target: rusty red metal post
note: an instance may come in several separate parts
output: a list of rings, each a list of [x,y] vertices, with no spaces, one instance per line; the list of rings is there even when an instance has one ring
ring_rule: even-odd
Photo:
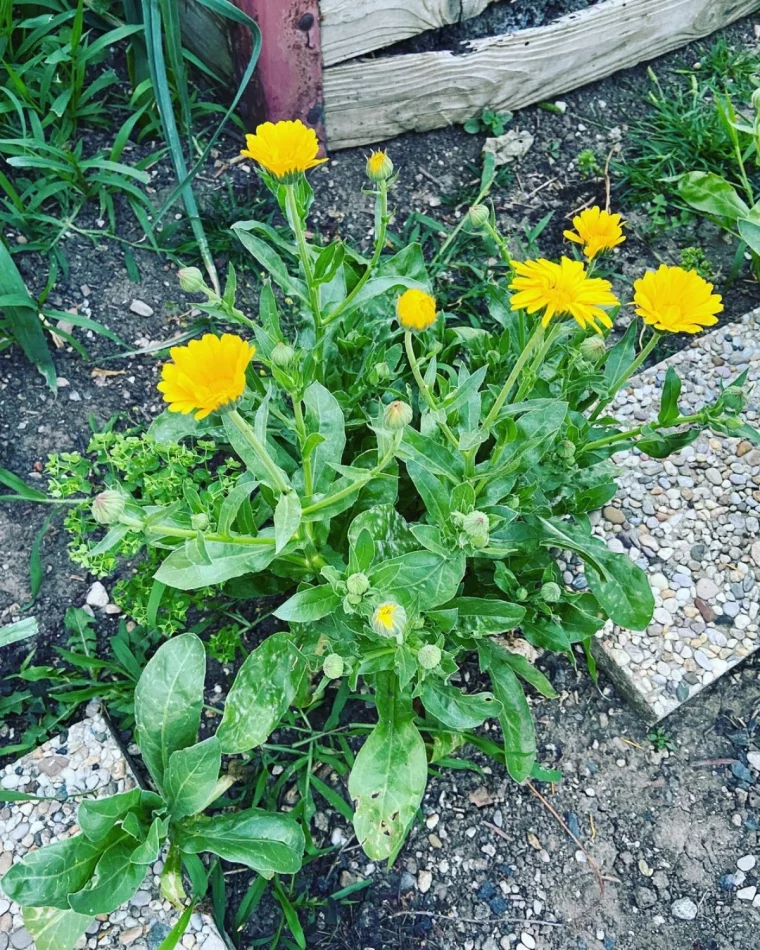
[[[318,0],[233,0],[237,6],[256,20],[262,32],[262,49],[253,81],[241,100],[241,113],[246,124],[252,129],[261,122],[298,118],[315,129],[323,145],[325,141],[323,113],[322,62],[320,41]],[[235,32],[234,43],[237,60],[244,67],[250,56],[250,33],[241,29]]]

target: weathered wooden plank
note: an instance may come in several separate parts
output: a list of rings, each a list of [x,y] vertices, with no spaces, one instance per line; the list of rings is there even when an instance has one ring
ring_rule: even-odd
[[[465,53],[447,51],[402,55],[342,64],[324,70],[325,113],[329,147],[335,149],[380,141],[411,130],[423,131],[465,121],[486,106],[501,111],[522,107],[581,86],[680,47],[760,8],[760,0],[607,0],[584,11],[567,16],[547,26],[466,43]]]
[[[179,11],[183,43],[192,52],[222,78],[232,83],[236,71],[231,49],[230,30],[227,22],[199,3],[195,0],[179,0]]]
[[[323,61],[326,66],[360,56],[423,32],[471,18],[482,12],[494,0],[321,0],[320,5],[322,32]]]

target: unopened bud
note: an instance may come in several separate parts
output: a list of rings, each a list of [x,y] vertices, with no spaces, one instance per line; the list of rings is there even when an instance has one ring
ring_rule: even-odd
[[[760,88],[757,88],[753,93],[751,99],[752,105],[756,111],[760,112]]]
[[[515,593],[515,598],[519,601],[523,601],[527,599],[529,595],[529,591],[524,587],[519,587]]]
[[[368,159],[366,165],[366,172],[367,176],[371,181],[376,182],[385,181],[390,178],[394,170],[394,166],[392,161],[385,151],[380,150],[372,153]]]
[[[469,224],[476,229],[481,229],[487,224],[490,218],[490,211],[485,205],[479,204],[471,206],[467,214]]]
[[[475,510],[464,516],[462,523],[462,528],[469,536],[488,535],[490,527],[488,515],[479,510]]]
[[[117,490],[105,490],[97,495],[92,502],[91,513],[97,523],[103,525],[107,525],[116,523],[124,512],[126,502],[123,494]]]
[[[583,358],[591,362],[598,362],[606,352],[606,347],[603,339],[596,335],[585,338],[580,345],[580,352]]]
[[[724,391],[722,395],[723,404],[730,409],[734,411],[740,411],[744,406],[746,400],[744,392],[740,386],[730,385]]]
[[[361,596],[370,588],[370,581],[364,573],[357,572],[350,575],[346,581],[346,585],[349,595],[356,596]]]
[[[373,372],[376,382],[381,382],[387,379],[391,376],[391,371],[389,365],[385,360],[374,365]]]
[[[209,524],[209,519],[207,513],[200,512],[191,514],[191,526],[197,531],[205,531]]]
[[[431,670],[439,665],[442,655],[440,648],[433,644],[425,644],[419,651],[417,655],[417,659],[420,666],[426,670]]]
[[[573,458],[576,453],[576,446],[571,440],[564,440],[558,444],[556,448],[556,452],[559,458],[568,460]]]
[[[395,601],[388,601],[379,605],[373,613],[371,620],[371,626],[374,632],[379,636],[386,638],[400,637],[406,626],[407,618],[405,609]]]
[[[273,365],[281,369],[286,369],[291,366],[295,357],[295,351],[291,346],[279,340],[272,351],[270,359]]]
[[[188,267],[178,270],[178,276],[180,284],[183,291],[190,293],[198,293],[205,289],[205,281],[202,273],[200,269],[196,267]]]
[[[326,657],[323,663],[323,674],[330,679],[338,679],[343,675],[344,669],[344,660],[340,655],[333,653]]]
[[[540,591],[540,595],[543,600],[548,603],[555,603],[561,600],[562,594],[560,586],[555,582],[550,581],[543,584]]]
[[[402,429],[411,423],[413,416],[413,410],[409,404],[400,400],[395,400],[386,406],[384,412],[384,422],[385,426],[391,429]]]

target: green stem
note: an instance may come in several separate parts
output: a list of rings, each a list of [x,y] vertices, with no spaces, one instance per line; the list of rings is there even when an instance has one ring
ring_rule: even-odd
[[[589,451],[622,441],[634,438],[642,433],[644,429],[648,428],[654,431],[664,428],[673,428],[680,425],[689,424],[696,422],[703,422],[703,413],[697,413],[687,416],[680,416],[676,419],[666,424],[661,424],[656,422],[650,423],[644,423],[632,429],[616,433],[588,443],[583,448],[583,452]]]
[[[647,358],[654,348],[660,337],[662,335],[660,331],[654,330],[652,336],[642,349],[638,355],[629,366],[624,376],[617,381],[605,400],[600,402],[589,418],[589,422],[593,422],[597,419],[604,408],[612,402],[619,391]]]
[[[492,427],[508,398],[512,388],[517,380],[532,352],[543,338],[544,329],[540,321],[539,321],[520,355],[486,418],[483,423],[482,428],[486,432]]]
[[[373,273],[379,261],[386,242],[387,226],[390,220],[388,213],[388,182],[384,180],[378,183],[376,203],[376,219],[377,223],[373,255],[367,268],[362,276],[347,297],[329,314],[323,320],[322,325],[326,326],[333,322],[351,304]]]
[[[441,267],[445,264],[444,255],[455,240],[464,226],[468,219],[468,215],[464,214],[441,246],[431,262],[430,268],[433,274],[437,273],[436,266],[440,263]],[[493,184],[493,179],[483,187],[475,199],[472,203],[474,205],[481,204],[488,194]]]
[[[254,451],[272,479],[273,485],[280,494],[288,493],[291,489],[281,471],[271,457],[266,447],[259,439],[251,427],[235,408],[228,412],[228,416],[240,433]]]
[[[380,474],[389,463],[394,456],[395,448],[390,450],[378,464],[371,470],[367,472],[366,476],[348,485],[334,493],[326,496],[319,501],[303,508],[302,513],[303,516],[310,515],[320,511],[334,503],[359,491],[373,478]]]
[[[545,359],[548,353],[562,330],[562,325],[557,322],[553,326],[547,335],[541,347],[536,354],[529,369],[519,387],[514,401],[519,403],[528,393],[535,381],[538,371]]]
[[[314,274],[310,252],[306,240],[303,226],[296,198],[293,184],[286,184],[286,203],[291,226],[296,240],[299,256],[303,269],[315,325],[315,330],[318,343],[322,324],[319,297],[319,290],[314,281]]]
[[[496,245],[499,252],[505,264],[511,265],[511,258],[506,240],[494,227],[489,220],[485,225],[485,229],[491,237]]]
[[[404,337],[404,343],[407,356],[413,375],[423,397],[429,408],[434,412],[438,413],[439,407],[435,399],[424,380],[417,361],[414,351],[411,331],[407,330]],[[459,442],[445,420],[437,423],[454,449],[459,450]]]
[[[307,438],[306,427],[300,400],[295,394],[291,393],[290,396],[292,401],[297,434],[299,439],[301,451],[303,454],[303,449]],[[313,476],[311,458],[304,458],[302,454],[302,460],[304,475],[305,495],[310,496],[313,492]]]
[[[164,537],[172,537],[180,539],[192,539],[203,533],[204,540],[214,542],[233,542],[237,544],[256,546],[274,545],[275,539],[256,536],[240,535],[227,535],[219,533],[205,533],[192,529],[185,529],[173,526],[153,525],[148,525],[143,521],[122,514],[119,523],[134,529],[144,531],[147,535],[152,533]]]

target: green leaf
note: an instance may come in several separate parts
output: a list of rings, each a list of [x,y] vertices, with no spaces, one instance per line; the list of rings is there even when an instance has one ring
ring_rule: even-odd
[[[241,507],[257,487],[259,483],[246,472],[239,480],[225,498],[220,509],[218,521],[218,532],[223,535],[230,534]]]
[[[173,752],[169,759],[164,781],[165,793],[170,803],[170,812],[174,820],[201,812],[208,804],[215,789],[221,766],[221,757],[222,753],[220,740],[215,735],[194,745]]]
[[[519,677],[532,685],[542,695],[550,699],[557,699],[558,695],[549,681],[536,667],[520,654],[504,649],[500,655],[501,659],[508,664]]]
[[[97,842],[106,838],[112,830],[116,822],[123,818],[128,812],[139,807],[141,803],[141,791],[138,787],[129,791],[105,798],[94,800],[85,799],[80,803],[77,814],[77,821],[83,833],[92,841]]]
[[[43,376],[51,390],[56,391],[56,372],[35,301],[29,295],[21,275],[4,243],[0,239],[0,297],[14,298],[15,303],[0,305],[13,337],[20,346],[29,360]]]
[[[654,608],[654,599],[646,574],[627,555],[612,553],[601,540],[585,533],[568,522],[550,522],[544,519],[538,519],[549,535],[542,543],[573,550],[586,561],[586,574],[590,589],[603,609],[614,622],[627,629],[644,630],[651,620]]]
[[[274,611],[274,616],[281,620],[296,623],[310,623],[321,619],[331,613],[341,602],[341,597],[327,584],[300,590]]]
[[[253,808],[235,813],[199,819],[178,829],[177,842],[183,852],[194,854],[209,851],[230,862],[244,865],[269,878],[274,874],[293,874],[300,870],[305,843],[302,830],[294,820],[278,814]]]
[[[309,434],[317,433],[324,438],[311,452],[311,462],[313,479],[312,492],[324,492],[334,479],[336,471],[331,467],[331,463],[341,464],[342,457],[346,442],[344,416],[339,404],[334,396],[320,382],[313,382],[305,391],[303,399],[306,409],[306,423]]]
[[[387,679],[378,677],[377,702],[379,721],[359,751],[349,777],[349,794],[355,803],[354,828],[358,840],[371,860],[393,859],[401,847],[423,797],[427,779],[427,761],[424,742],[414,722],[410,697],[394,695]]]
[[[46,494],[30,486],[15,474],[7,469],[0,467],[0,482],[13,490],[19,498],[19,500],[26,500],[34,502],[45,502],[47,498]]]
[[[676,371],[673,367],[668,367],[662,393],[660,410],[658,416],[658,420],[661,425],[671,425],[680,415],[678,406],[681,390],[681,380]]]
[[[664,459],[692,443],[699,437],[701,430],[697,425],[679,432],[665,433],[654,432],[637,440],[635,444],[640,451],[654,458]],[[742,433],[732,431],[731,436],[740,437]]]
[[[167,833],[168,820],[156,817],[151,824],[144,841],[139,844],[130,855],[130,861],[135,864],[146,865],[152,865],[157,860],[160,853],[163,841]]]
[[[754,216],[750,218],[740,218],[737,223],[739,234],[755,255],[760,255],[760,217],[753,207]]]
[[[38,624],[35,617],[28,617],[21,620],[0,627],[0,648],[5,647],[38,634]]]
[[[750,209],[737,193],[735,188],[724,179],[715,173],[694,171],[681,177],[678,183],[679,196],[694,209],[714,216],[734,221],[738,218],[746,218]]]
[[[248,222],[238,222],[232,226],[233,232],[266,273],[289,295],[297,297],[304,301],[308,300],[303,282],[290,276],[287,266],[277,252],[261,239],[245,229]]]
[[[518,605],[499,600],[473,597],[459,597],[445,604],[446,609],[458,609],[457,631],[463,634],[478,637],[502,633],[516,628],[525,615],[525,609]]]
[[[502,711],[502,706],[490,691],[473,694],[465,694],[459,687],[443,684],[440,680],[428,678],[422,684],[419,695],[427,711],[444,725],[454,730],[468,730],[478,727],[489,718],[499,716]]]
[[[450,509],[448,491],[434,474],[418,463],[410,460],[405,463],[409,476],[422,499],[429,514],[433,521],[442,526],[447,526],[450,518]]]
[[[375,555],[375,544],[369,531],[365,528],[359,531],[356,542],[350,544],[350,554],[349,573],[363,572],[367,572],[371,566]]]
[[[156,580],[168,586],[183,590],[195,590],[202,587],[214,586],[245,574],[263,571],[275,557],[275,547],[270,530],[266,529],[255,539],[261,543],[254,544],[237,541],[222,542],[216,541],[206,541],[203,547],[204,558],[192,539],[174,551],[165,559],[154,576]]]
[[[80,890],[91,878],[105,845],[101,842],[93,842],[83,835],[78,835],[28,853],[21,861],[13,865],[2,880],[2,889],[6,896],[24,907],[52,907],[64,910],[70,909],[68,898],[70,893]]]
[[[350,545],[355,546],[361,532],[366,529],[374,544],[374,556],[377,561],[383,561],[416,550],[419,546],[407,522],[395,509],[392,505],[377,505],[362,512],[354,518],[349,528],[348,537]]]
[[[276,727],[297,693],[307,672],[307,666],[304,656],[296,647],[290,634],[278,633],[269,637],[249,655],[238,672],[227,698],[223,718],[217,732],[224,753],[230,754],[246,752],[261,745]]]
[[[604,380],[608,390],[613,391],[626,376],[635,357],[636,349],[636,343],[640,329],[638,321],[632,321],[629,325],[621,339],[610,349],[604,364]]]
[[[105,849],[99,859],[93,876],[86,887],[69,895],[69,904],[74,911],[80,914],[92,916],[111,913],[132,897],[148,874],[148,866],[132,863],[129,858],[134,849],[134,839],[127,836],[123,836]]]
[[[504,656],[505,651],[491,640],[483,640],[478,645],[481,668],[489,674],[495,696],[502,705],[503,711],[499,719],[502,731],[507,768],[514,781],[521,783],[530,776],[536,754],[536,744],[533,718],[522,688],[516,675]]]
[[[460,483],[464,476],[463,460],[461,455],[455,454],[452,450],[431,438],[420,433],[408,426],[404,431],[403,440],[397,451],[397,456],[407,462],[415,462],[422,468],[432,473],[446,477],[454,484]]]
[[[395,597],[400,603],[417,606],[422,610],[431,609],[449,601],[456,593],[465,571],[466,559],[463,553],[457,553],[448,558],[429,551],[416,551],[377,564],[369,574],[371,584],[384,594]]]
[[[80,915],[73,911],[47,907],[23,907],[23,924],[33,939],[36,950],[71,950],[78,941],[82,937],[93,920],[91,916]]]
[[[139,732],[138,741],[143,759],[160,790],[171,753],[194,744],[197,738],[203,703],[206,662],[204,648],[200,639],[194,634],[185,634],[175,637],[162,645],[147,664],[137,685],[134,696],[135,720]]]
[[[282,549],[286,547],[300,526],[302,514],[301,502],[296,492],[291,491],[282,494],[279,498],[274,513],[275,554],[279,554]]]

